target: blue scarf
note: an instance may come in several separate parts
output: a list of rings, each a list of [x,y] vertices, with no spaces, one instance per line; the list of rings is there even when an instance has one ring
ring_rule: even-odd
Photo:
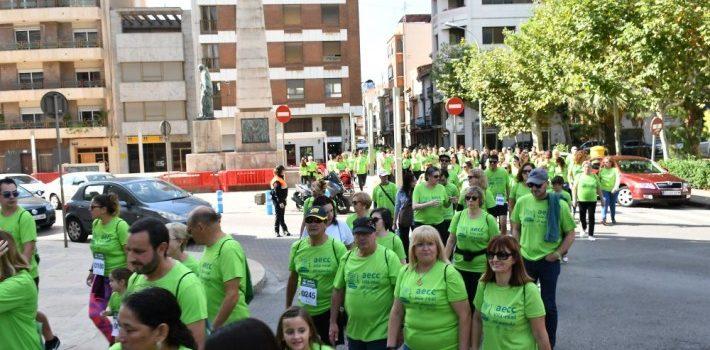
[[[544,240],[551,243],[557,242],[560,236],[560,205],[561,195],[552,191],[551,193],[548,193],[547,202],[548,200],[547,227],[546,234]]]

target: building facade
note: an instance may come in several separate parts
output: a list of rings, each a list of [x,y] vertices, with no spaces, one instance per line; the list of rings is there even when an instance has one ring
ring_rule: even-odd
[[[289,105],[293,117],[291,121],[279,127],[277,138],[278,148],[285,148],[288,166],[296,166],[301,157],[312,156],[323,161],[328,155],[350,150],[353,135],[351,129],[352,118],[362,113],[362,101],[360,69],[359,17],[357,0],[263,0],[269,67],[269,76],[274,106]],[[192,0],[194,31],[199,43],[196,52],[200,62],[210,69],[215,91],[215,117],[222,119],[222,135],[224,151],[233,151],[235,146],[236,82],[236,62],[239,54],[236,50],[236,0]],[[285,135],[281,135],[281,127],[285,128]]]

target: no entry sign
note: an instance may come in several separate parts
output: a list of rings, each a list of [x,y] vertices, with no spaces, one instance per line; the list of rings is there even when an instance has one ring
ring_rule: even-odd
[[[661,131],[663,128],[663,119],[659,117],[655,117],[652,119],[651,126],[651,132],[655,135],[659,135]]]
[[[281,123],[286,123],[290,121],[291,117],[291,112],[289,107],[285,105],[280,105],[276,110],[276,119]]]
[[[458,97],[451,97],[446,103],[446,111],[451,115],[459,115],[463,113],[464,109],[464,103],[462,99]]]

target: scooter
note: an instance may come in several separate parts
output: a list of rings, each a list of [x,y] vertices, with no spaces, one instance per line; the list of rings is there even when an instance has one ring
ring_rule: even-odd
[[[325,178],[327,182],[326,193],[327,196],[333,199],[336,205],[336,209],[339,214],[346,214],[350,212],[350,203],[349,199],[345,195],[345,189],[338,175],[334,172],[330,172]]]
[[[297,209],[302,210],[303,206],[306,199],[312,196],[312,192],[310,186],[305,184],[296,184],[296,188],[292,196],[292,200],[296,205]]]

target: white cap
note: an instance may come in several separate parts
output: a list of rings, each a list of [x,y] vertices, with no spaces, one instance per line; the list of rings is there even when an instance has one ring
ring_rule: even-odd
[[[379,170],[377,174],[379,174],[377,175],[381,177],[384,176],[389,176],[389,175],[385,170],[381,169],[382,170]]]

